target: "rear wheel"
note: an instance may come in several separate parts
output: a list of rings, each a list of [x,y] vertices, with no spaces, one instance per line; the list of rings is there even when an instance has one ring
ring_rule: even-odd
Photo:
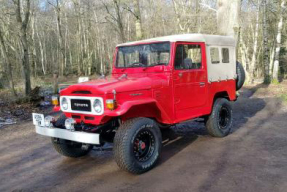
[[[218,137],[224,137],[228,135],[231,129],[233,120],[233,113],[231,103],[227,99],[223,98],[218,98],[214,103],[213,109],[206,122],[206,127],[208,132],[211,136]]]
[[[129,172],[136,174],[140,174],[145,172],[151,169],[156,163],[159,157],[161,149],[162,142],[162,138],[161,133],[157,125],[153,120],[146,118],[136,118],[127,121],[121,125],[119,129],[116,134],[114,141],[114,153],[115,159],[119,167]]]
[[[56,151],[60,154],[67,157],[70,157],[74,158],[81,157],[86,155],[92,150],[92,146],[88,146],[84,148],[83,145],[83,144],[75,142],[62,139],[52,138],[51,139],[52,143]]]

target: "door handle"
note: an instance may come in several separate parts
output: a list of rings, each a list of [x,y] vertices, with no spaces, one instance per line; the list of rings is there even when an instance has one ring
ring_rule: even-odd
[[[205,86],[205,82],[201,82],[199,83],[200,87],[204,87]]]
[[[184,74],[180,73],[177,75],[181,78],[183,75]]]

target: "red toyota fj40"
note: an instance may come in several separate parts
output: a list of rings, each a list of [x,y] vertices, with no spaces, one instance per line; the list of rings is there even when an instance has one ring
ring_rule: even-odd
[[[231,103],[237,99],[236,91],[242,87],[245,77],[243,68],[236,60],[236,43],[232,37],[196,34],[169,36],[122,44],[116,47],[111,77],[81,83],[70,86],[60,91],[59,102],[54,100],[56,110],[60,110],[65,114],[56,120],[50,116],[45,117],[41,114],[33,114],[33,120],[38,134],[51,137],[54,147],[60,154],[70,157],[78,157],[86,155],[95,146],[100,146],[105,142],[114,142],[114,156],[119,167],[132,173],[140,174],[149,170],[154,166],[160,155],[162,144],[162,137],[160,129],[199,117],[204,118],[208,133],[215,137],[223,137],[229,134],[232,125],[233,113]]]

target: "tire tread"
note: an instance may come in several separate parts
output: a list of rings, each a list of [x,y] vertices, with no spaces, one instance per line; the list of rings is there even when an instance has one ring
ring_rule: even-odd
[[[128,120],[121,125],[116,134],[114,140],[115,145],[114,146],[114,152],[115,160],[120,168],[134,174],[140,174],[147,171],[148,170],[144,170],[138,169],[132,164],[130,164],[128,160],[130,157],[126,155],[126,149],[128,149],[130,144],[129,137],[129,135],[133,133],[133,131],[132,126],[138,121],[144,120],[148,120],[152,121],[152,120],[147,118],[141,117],[137,118],[136,118]],[[152,165],[146,169],[150,170],[153,166],[154,165]],[[153,124],[155,125],[154,121]]]

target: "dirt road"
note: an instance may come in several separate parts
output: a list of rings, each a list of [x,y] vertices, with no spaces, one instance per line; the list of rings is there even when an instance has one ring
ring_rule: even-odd
[[[240,98],[234,105],[235,118],[233,131],[228,137],[220,139],[211,137],[207,135],[202,123],[194,122],[184,124],[173,128],[174,133],[169,135],[169,141],[165,144],[160,161],[154,169],[142,175],[132,175],[120,170],[113,159],[112,151],[94,151],[86,157],[78,159],[69,159],[58,155],[52,147],[49,138],[36,135],[31,122],[21,124],[0,129],[0,191],[135,191],[216,191],[220,192],[227,191],[254,192],[287,191],[287,108],[277,99],[270,97],[265,97],[264,94],[256,95],[256,88],[250,89],[244,88]]]

